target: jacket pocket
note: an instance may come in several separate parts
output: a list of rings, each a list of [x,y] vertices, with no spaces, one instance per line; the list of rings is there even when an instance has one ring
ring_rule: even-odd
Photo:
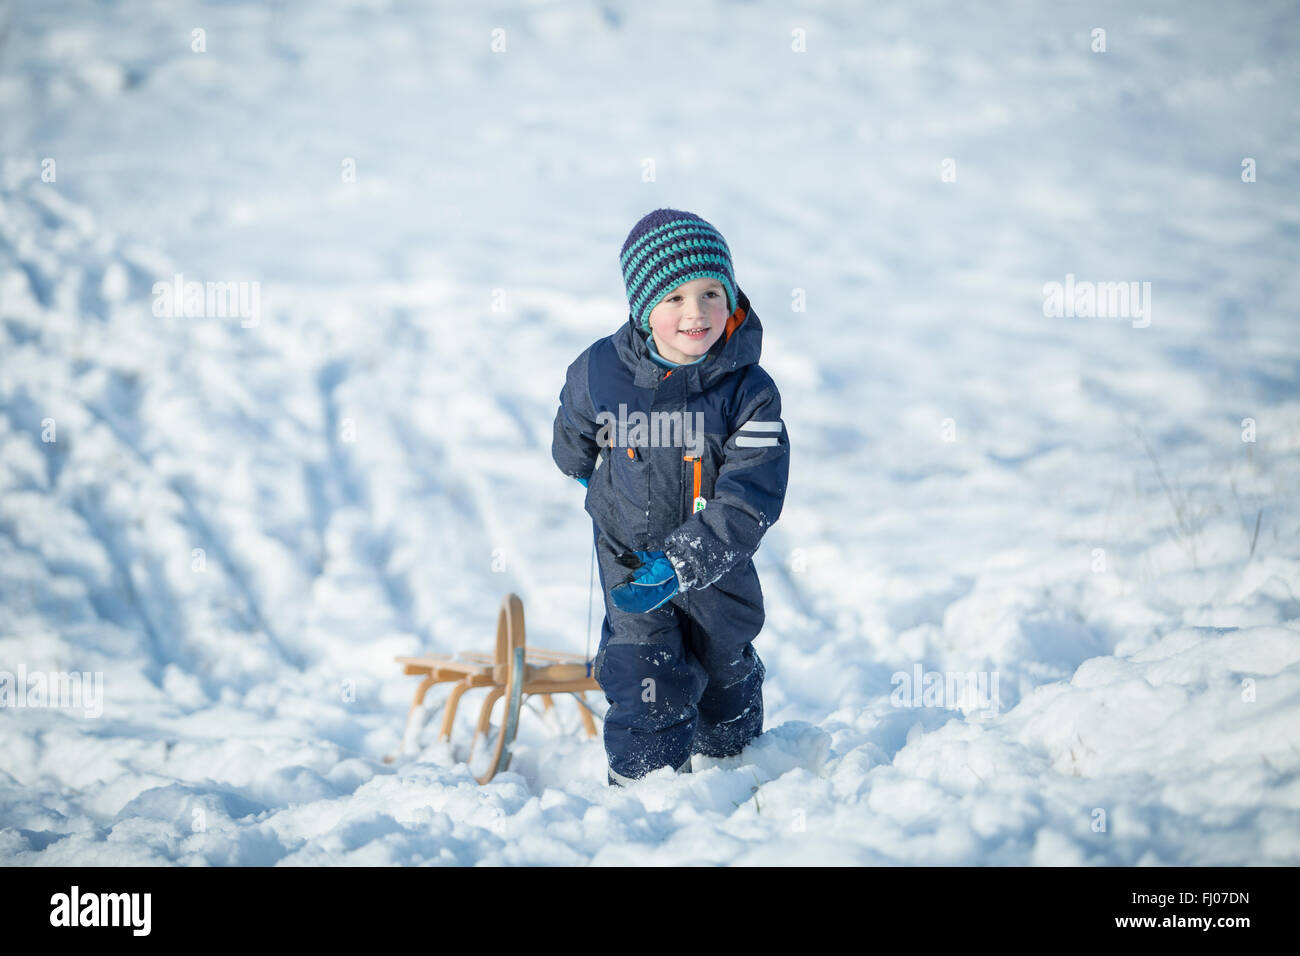
[[[649,469],[644,452],[630,446],[610,449],[609,469],[611,482],[617,495],[626,502],[628,507],[638,512],[644,511],[648,507],[649,499]]]
[[[648,526],[649,496],[649,465],[636,450],[630,459],[625,447],[604,447],[598,457],[599,467],[594,467],[585,502],[586,509],[606,535],[622,542],[640,542],[644,537]]]

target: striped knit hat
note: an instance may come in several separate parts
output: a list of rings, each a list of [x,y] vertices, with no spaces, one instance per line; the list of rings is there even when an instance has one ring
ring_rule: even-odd
[[[644,332],[650,333],[649,315],[653,308],[678,285],[697,278],[710,277],[718,279],[726,291],[729,314],[737,308],[736,286],[729,249],[720,232],[702,218],[692,213],[673,209],[661,208],[648,213],[632,229],[622,247],[621,262],[632,317]]]

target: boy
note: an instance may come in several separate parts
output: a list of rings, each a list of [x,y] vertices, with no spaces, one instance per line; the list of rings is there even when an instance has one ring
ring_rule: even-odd
[[[692,753],[721,758],[737,754],[762,731],[764,666],[751,645],[764,623],[762,595],[751,555],[782,510],[788,473],[788,445],[777,387],[758,364],[763,328],[734,279],[730,251],[719,231],[693,213],[659,208],[637,222],[622,247],[621,262],[630,307],[629,320],[615,333],[594,343],[569,366],[554,425],[553,458],[562,472],[587,486],[585,507],[592,519],[606,613],[592,673],[610,703],[603,727],[610,785],[625,785],[662,766],[689,771]]]

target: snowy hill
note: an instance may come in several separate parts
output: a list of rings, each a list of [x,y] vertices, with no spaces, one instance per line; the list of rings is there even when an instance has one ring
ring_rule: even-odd
[[[855,5],[531,3],[431,9],[419,3],[154,4],[0,6],[0,735],[0,862],[8,865],[630,863],[1297,864],[1300,860],[1300,138],[1295,5],[1131,4]],[[792,452],[787,508],[755,557],[765,592],[766,733],[740,758],[610,791],[602,746],[525,713],[512,768],[480,788],[462,762],[477,705],[463,707],[452,748],[422,736],[416,753],[388,766],[414,686],[393,655],[488,648],[502,594],[522,595],[532,643],[585,651],[591,533],[579,489],[550,462],[551,425],[566,364],[627,317],[616,253],[631,224],[659,205],[693,210],[720,227],[765,328],[764,366],[780,385]],[[72,706],[30,706],[3,691],[21,675],[102,674],[101,694]],[[1049,284],[1141,292],[1123,315],[1049,314]],[[233,284],[235,311],[160,305],[175,281]],[[981,675],[997,699],[925,697],[926,675]]]

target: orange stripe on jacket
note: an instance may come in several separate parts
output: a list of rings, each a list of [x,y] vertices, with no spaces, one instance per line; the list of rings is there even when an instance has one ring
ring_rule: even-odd
[[[683,456],[684,461],[693,462],[693,487],[694,491],[692,501],[696,500],[700,497],[702,460],[701,456],[688,456]]]

